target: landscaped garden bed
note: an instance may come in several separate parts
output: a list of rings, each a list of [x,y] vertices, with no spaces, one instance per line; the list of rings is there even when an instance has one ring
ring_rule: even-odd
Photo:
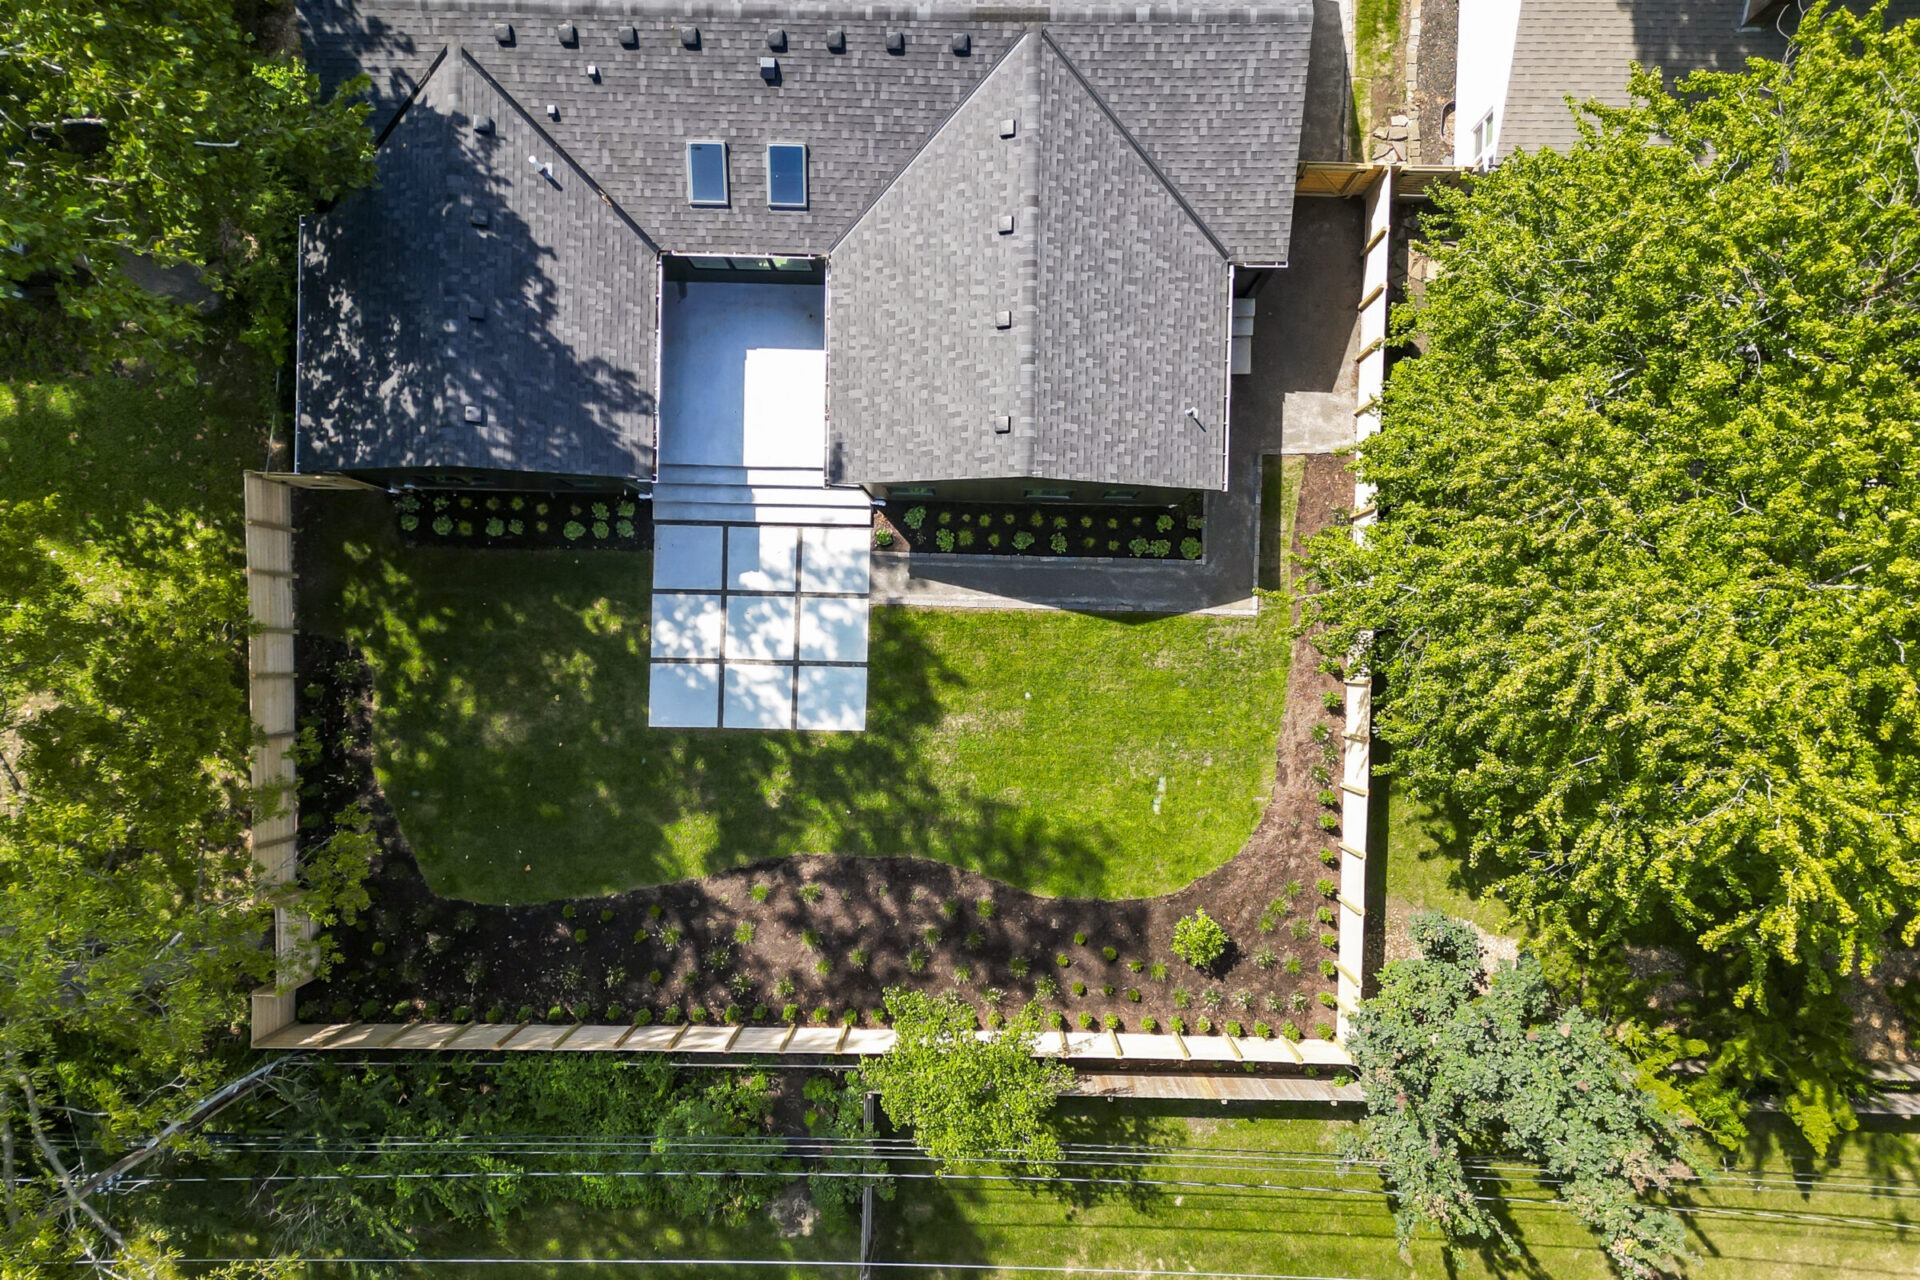
[[[641,550],[652,547],[651,502],[631,494],[584,494],[575,492],[409,489],[392,498],[395,526],[403,540],[416,543],[532,549],[544,548]]]
[[[383,513],[315,520],[313,510],[354,511],[334,493],[304,500],[300,723],[315,727],[322,759],[307,771],[307,840],[325,838],[324,816],[363,802],[380,842],[368,914],[334,934],[342,954],[328,978],[302,991],[302,1018],[873,1023],[889,985],[963,992],[988,1022],[1035,997],[1061,1027],[1310,1037],[1332,1034],[1335,833],[1327,797],[1338,743],[1337,682],[1307,665],[1287,681],[1296,646],[1282,618],[1105,618],[1071,614],[875,609],[869,731],[851,735],[653,731],[645,725],[648,572],[620,561],[555,552],[490,554],[482,566],[459,548],[401,545]],[[1172,952],[1174,923],[1203,909],[1224,926],[1234,946],[1214,972],[1200,973]]]
[[[1205,525],[1201,501],[1197,496],[1172,506],[1130,505],[1086,507],[1041,503],[972,503],[897,498],[886,503],[876,517],[876,544],[883,549],[895,546],[915,552],[1055,558],[1116,558],[1198,560],[1204,555]]]

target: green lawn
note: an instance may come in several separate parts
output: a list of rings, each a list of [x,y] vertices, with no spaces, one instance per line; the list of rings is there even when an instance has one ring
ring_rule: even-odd
[[[1601,1280],[1614,1274],[1590,1235],[1564,1209],[1538,1204],[1509,1205],[1509,1228],[1527,1251],[1525,1261],[1470,1256],[1450,1270],[1434,1240],[1418,1242],[1410,1265],[1397,1256],[1389,1203],[1371,1176],[1347,1175],[1310,1155],[1333,1152],[1342,1125],[1306,1119],[1193,1119],[1110,1104],[1084,1104],[1072,1141],[1158,1146],[1162,1163],[1131,1175],[1135,1185],[1066,1188],[1059,1194],[990,1183],[905,1183],[884,1213],[879,1258],[927,1264],[926,1274],[940,1274],[940,1263],[1011,1267],[1024,1264],[1352,1277],[1523,1276]],[[1689,1219],[1700,1260],[1687,1274],[1712,1280],[1785,1280],[1789,1277],[1913,1275],[1920,1271],[1920,1233],[1879,1225],[1860,1227],[1703,1215]],[[1920,1140],[1905,1134],[1850,1134],[1827,1161],[1813,1161],[1802,1148],[1782,1150],[1783,1129],[1764,1127],[1742,1167],[1777,1177],[1792,1172],[1850,1176],[1904,1187],[1905,1200],[1840,1192],[1751,1194],[1724,1187],[1694,1194],[1692,1203],[1715,1212],[1756,1209],[1912,1222],[1920,1219]],[[1540,1196],[1535,1183],[1494,1184],[1494,1194]],[[1275,1153],[1307,1153],[1298,1164],[1276,1164]],[[1162,1179],[1199,1185],[1151,1186]]]
[[[55,498],[59,509],[46,528],[73,538],[117,539],[127,517],[147,509],[202,519],[237,539],[241,528],[241,469],[264,463],[266,407],[243,371],[231,371],[205,387],[154,386],[107,374],[40,384],[0,382],[0,502]]]
[[[342,523],[332,563],[303,566],[303,627],[354,639],[375,667],[379,777],[437,893],[499,903],[602,894],[796,853],[909,854],[938,858],[1047,895],[1123,897],[1171,892],[1231,857],[1255,825],[1269,789],[1290,651],[1283,619],[1113,618],[1069,614],[875,609],[867,732],[854,735],[651,731],[646,726],[650,562],[644,555],[408,548],[391,538],[374,503]]]
[[[1488,892],[1483,881],[1465,866],[1465,840],[1455,819],[1441,806],[1415,799],[1397,778],[1389,785],[1386,803],[1386,885],[1390,905],[1442,911],[1451,916],[1471,922],[1490,932],[1512,931],[1511,917],[1505,904]]]

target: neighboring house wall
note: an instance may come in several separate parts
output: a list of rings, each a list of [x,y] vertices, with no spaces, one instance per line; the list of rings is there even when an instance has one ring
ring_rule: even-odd
[[[1496,154],[1501,113],[1507,96],[1522,0],[1460,0],[1459,9],[1454,129],[1455,135],[1454,164],[1470,166]]]

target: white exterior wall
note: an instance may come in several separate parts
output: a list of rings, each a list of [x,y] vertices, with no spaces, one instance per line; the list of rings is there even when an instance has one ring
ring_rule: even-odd
[[[1454,163],[1462,167],[1475,164],[1480,158],[1474,154],[1475,126],[1491,112],[1493,116],[1494,142],[1487,155],[1498,157],[1500,118],[1506,100],[1522,0],[1459,0],[1454,129],[1455,142]]]

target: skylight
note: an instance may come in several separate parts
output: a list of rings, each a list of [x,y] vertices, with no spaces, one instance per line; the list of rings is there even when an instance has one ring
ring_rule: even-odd
[[[696,141],[687,143],[687,162],[690,203],[696,206],[726,206],[729,201],[726,143],[717,141]]]
[[[775,209],[804,209],[808,203],[806,147],[802,144],[769,144],[767,152],[769,206]]]

